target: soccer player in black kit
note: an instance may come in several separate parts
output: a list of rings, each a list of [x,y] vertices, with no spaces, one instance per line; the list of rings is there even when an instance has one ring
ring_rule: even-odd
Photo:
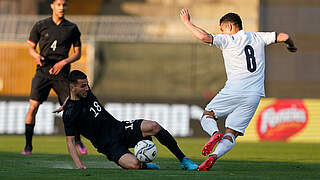
[[[29,102],[29,108],[27,113],[25,122],[26,124],[25,136],[26,140],[26,144],[22,155],[28,155],[32,153],[32,139],[34,130],[36,114],[41,103],[47,100],[50,90],[54,89],[58,97],[60,104],[62,104],[68,96],[68,83],[67,78],[70,71],[70,64],[81,58],[81,49],[80,32],[77,25],[65,19],[64,15],[67,5],[67,0],[50,0],[50,6],[52,10],[52,16],[37,22],[33,27],[30,33],[30,36],[28,40],[29,46],[29,53],[34,59],[37,66],[36,73],[32,80],[32,84]],[[84,155],[88,152],[80,140],[80,136],[77,134],[77,145],[79,152]],[[73,45],[74,52],[70,57],[68,54],[72,45]],[[40,54],[35,50],[38,43],[39,44]]]
[[[74,69],[69,76],[69,85],[70,93],[69,98],[63,106],[64,111],[63,115],[63,119],[66,136],[67,145],[69,153],[78,169],[87,169],[82,163],[75,149],[75,135],[79,133],[91,141],[94,147],[101,153],[105,154],[109,160],[113,161],[121,167],[125,169],[160,169],[156,164],[148,163],[140,163],[137,159],[128,149],[134,147],[137,142],[144,139],[148,139],[151,140],[151,136],[154,136],[175,155],[180,162],[180,168],[187,170],[196,170],[198,166],[183,153],[178,146],[176,141],[169,132],[160,126],[157,122],[148,120],[119,121],[107,112],[91,91],[88,85],[87,76],[82,72]]]

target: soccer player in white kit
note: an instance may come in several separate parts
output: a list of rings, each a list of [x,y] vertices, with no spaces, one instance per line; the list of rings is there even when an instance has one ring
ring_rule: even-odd
[[[283,42],[287,44],[287,49],[291,52],[298,51],[288,34],[284,33],[268,32],[245,32],[242,27],[242,22],[240,17],[234,13],[229,13],[223,16],[220,20],[220,29],[222,33],[217,35],[211,34],[191,23],[188,9],[182,9],[180,12],[180,17],[184,25],[190,30],[193,35],[201,41],[217,47],[222,50],[227,77],[227,80],[224,87],[209,103],[205,108],[201,121],[202,128],[211,136],[209,140],[204,146],[201,153],[205,156],[209,154],[209,157],[199,166],[198,170],[202,171],[206,171],[210,169],[216,160],[232,149],[235,143],[237,136],[243,136],[248,125],[255,112],[261,97],[265,97],[264,84],[265,62],[265,54],[264,50],[265,46],[275,43],[279,43]],[[225,121],[225,134],[220,133],[216,121],[216,120],[222,117],[227,117]],[[217,142],[218,143],[214,152],[210,153]]]

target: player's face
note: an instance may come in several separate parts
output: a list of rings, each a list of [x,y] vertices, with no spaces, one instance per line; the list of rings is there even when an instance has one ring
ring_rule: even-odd
[[[86,79],[78,79],[78,83],[73,87],[72,94],[73,92],[75,96],[79,99],[86,98],[89,90],[88,80]]]
[[[55,16],[59,18],[63,18],[66,10],[67,8],[67,1],[65,0],[55,0],[51,5],[52,13],[53,11],[53,16]]]

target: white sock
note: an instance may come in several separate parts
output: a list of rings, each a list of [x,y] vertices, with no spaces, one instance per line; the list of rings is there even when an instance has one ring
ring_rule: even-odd
[[[200,122],[203,129],[205,131],[211,136],[212,136],[214,132],[219,131],[216,120],[215,120],[209,116],[208,115],[204,115],[201,119]]]
[[[219,158],[225,154],[232,149],[235,144],[235,136],[233,135],[234,134],[228,133],[224,135],[224,137],[229,136],[232,138],[233,142],[232,142],[228,139],[224,138],[219,142],[215,150],[211,155],[214,154],[218,155],[217,156],[217,158]]]

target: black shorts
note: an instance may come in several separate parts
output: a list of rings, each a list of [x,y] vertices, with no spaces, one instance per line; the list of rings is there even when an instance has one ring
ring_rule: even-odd
[[[69,94],[68,82],[67,78],[68,74],[66,73],[60,73],[56,76],[45,73],[38,69],[35,75],[32,80],[31,90],[30,94],[30,98],[39,102],[42,103],[47,100],[50,90],[53,89],[57,95],[59,100],[59,103],[62,104],[68,96]]]
[[[123,125],[121,131],[123,136],[122,136],[120,141],[119,142],[115,142],[113,145],[103,148],[102,153],[105,154],[110,161],[113,161],[119,165],[118,162],[121,157],[122,156],[127,153],[131,153],[128,148],[133,148],[139,141],[145,139],[152,140],[151,136],[145,137],[142,136],[141,125],[141,124],[143,120],[139,119],[140,120],[126,121],[122,121]]]

